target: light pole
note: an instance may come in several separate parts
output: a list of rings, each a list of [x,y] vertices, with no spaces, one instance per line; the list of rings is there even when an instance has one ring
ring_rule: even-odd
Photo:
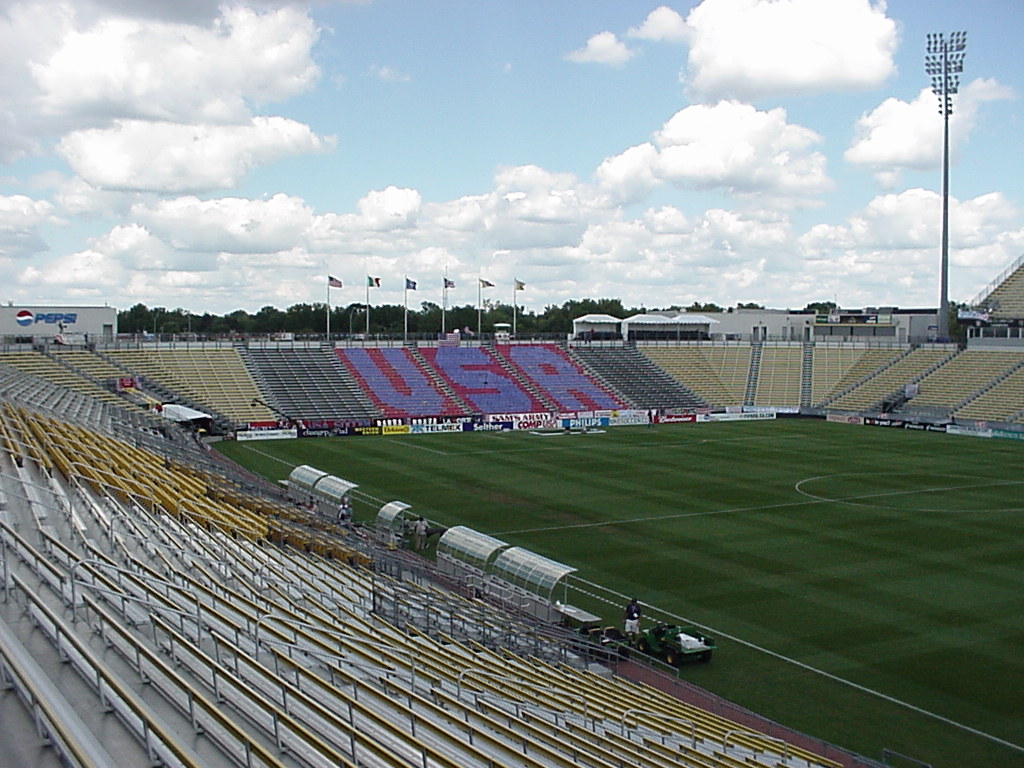
[[[958,93],[959,75],[963,71],[966,43],[966,31],[958,31],[950,34],[948,39],[941,33],[928,33],[927,38],[927,51],[925,61],[925,70],[932,80],[932,89],[939,100],[939,112],[944,118],[943,151],[941,264],[940,271],[940,302],[938,324],[938,337],[943,340],[949,338],[948,261],[948,194],[949,172],[949,118],[953,113],[952,95]]]

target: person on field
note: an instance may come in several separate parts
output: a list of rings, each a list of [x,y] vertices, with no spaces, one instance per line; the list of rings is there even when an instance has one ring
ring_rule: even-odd
[[[415,522],[413,526],[413,531],[415,539],[415,549],[420,550],[425,549],[428,531],[428,523],[421,515]]]
[[[634,597],[626,607],[624,618],[624,632],[631,640],[635,640],[639,633],[639,625],[642,614],[642,610],[637,598]]]

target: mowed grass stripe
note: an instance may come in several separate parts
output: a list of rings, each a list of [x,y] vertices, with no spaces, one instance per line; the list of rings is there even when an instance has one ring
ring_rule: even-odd
[[[297,464],[308,463],[358,483],[377,498],[409,501],[415,511],[445,524],[464,524],[578,567],[583,576],[830,673],[1011,742],[1020,740],[1024,595],[1024,552],[1020,486],[1015,479],[1024,447],[1014,443],[792,420],[764,423],[616,429],[600,435],[542,438],[520,433],[287,441],[259,446]],[[939,766],[1024,765],[1022,753],[831,681],[739,644],[724,642],[712,665],[684,669],[683,675],[771,717],[875,757],[887,746]],[[287,476],[287,468],[263,460],[272,477]],[[241,444],[226,449],[251,456]]]

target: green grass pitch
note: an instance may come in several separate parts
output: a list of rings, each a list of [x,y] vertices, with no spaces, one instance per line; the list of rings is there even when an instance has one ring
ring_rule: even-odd
[[[381,502],[398,499],[411,504],[414,512],[446,525],[462,524],[576,567],[582,577],[710,627],[722,638],[712,664],[684,667],[681,676],[789,726],[879,760],[884,747],[939,767],[1024,765],[1024,584],[1024,444],[802,420],[617,428],[600,434],[539,436],[523,432],[324,439],[220,444],[225,454],[272,479],[282,479],[297,464],[309,464],[356,483]],[[377,508],[356,506],[356,519],[369,520]],[[608,623],[620,622],[617,607]]]

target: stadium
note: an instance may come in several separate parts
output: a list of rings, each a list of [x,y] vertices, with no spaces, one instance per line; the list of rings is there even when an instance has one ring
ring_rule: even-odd
[[[5,307],[0,322],[3,603],[1,631],[3,765],[346,766],[941,766],[1022,764],[1019,638],[1024,637],[1017,440],[1024,439],[1024,267],[1019,261],[973,302],[966,346],[934,341],[935,312],[878,308],[828,314],[772,312],[579,317],[563,341],[447,334],[432,340],[123,339],[111,308]],[[684,626],[704,643],[698,664],[645,644],[617,643],[624,605],[639,596],[643,631]]]

